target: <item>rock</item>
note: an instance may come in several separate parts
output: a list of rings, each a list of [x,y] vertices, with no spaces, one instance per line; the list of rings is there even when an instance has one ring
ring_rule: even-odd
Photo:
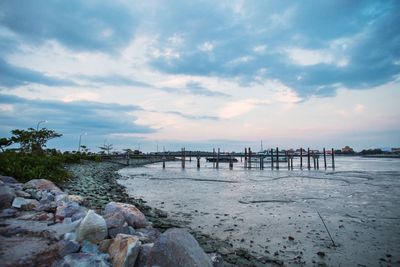
[[[78,202],[76,203],[82,204],[84,202],[84,198],[78,195],[67,195],[66,199],[69,201]]]
[[[103,253],[107,253],[112,241],[112,239],[106,239],[102,240],[99,244],[99,251]]]
[[[79,251],[81,246],[77,242],[69,240],[62,240],[57,243],[58,249],[58,254],[62,257],[66,256],[68,254],[75,253]]]
[[[15,192],[13,189],[6,185],[2,185],[1,187],[0,185],[0,209],[3,209],[11,207],[14,199],[16,195],[15,196]]]
[[[110,228],[108,229],[108,233],[111,238],[115,238],[118,234],[125,234],[130,235],[134,234],[134,230],[132,231],[131,231],[130,226],[126,225],[123,226],[122,226],[114,228]]]
[[[213,266],[210,259],[201,248],[193,236],[189,234],[185,229],[173,228],[164,232],[154,244],[154,247],[151,249],[147,263],[148,266],[152,266],[156,265],[166,267],[184,266],[189,267],[211,267]]]
[[[18,219],[23,220],[27,220],[44,221],[53,221],[54,217],[55,216],[51,213],[43,212],[29,212],[31,213],[26,213],[21,216],[18,217]]]
[[[154,245],[153,243],[148,243],[140,246],[140,248],[138,256],[135,264],[134,267],[146,267],[146,263],[148,259],[149,254]]]
[[[5,183],[18,183],[18,182],[15,178],[8,176],[1,176],[0,174],[0,181],[4,182]]]
[[[97,214],[92,210],[90,210],[87,214],[83,219],[77,229],[77,241],[79,242],[85,240],[91,241],[91,242],[95,243],[99,242],[105,238],[108,234],[107,226],[105,221],[103,217]]]
[[[66,233],[64,236],[64,240],[66,240],[75,241],[76,239],[76,233],[74,232],[68,232],[70,233]]]
[[[159,237],[161,233],[160,232],[160,231],[154,228],[140,228],[136,230],[135,233],[131,233],[134,235],[139,235],[143,238],[140,240],[146,243],[154,243]]]
[[[41,195],[41,199],[39,200],[44,201],[55,201],[55,196],[50,192],[46,190],[44,191],[42,191]]]
[[[97,245],[90,242],[86,240],[83,240],[81,250],[82,253],[86,253],[99,254],[99,250]]]
[[[114,228],[121,227],[123,226],[125,222],[125,218],[123,214],[121,213],[109,213],[105,215],[104,218],[106,221],[108,229],[109,228]]]
[[[109,265],[106,260],[106,257],[103,255],[99,255],[87,253],[73,253],[65,256],[62,261],[57,264],[52,266],[61,267],[73,266],[82,267],[109,267]]]
[[[62,191],[54,184],[54,183],[48,180],[44,179],[33,179],[24,184],[24,188],[31,188],[41,190],[48,190],[58,192]]]
[[[110,260],[113,266],[114,267],[127,267],[134,266],[136,259],[138,255],[141,243],[138,238],[130,235],[118,234],[112,241],[110,246],[108,252],[110,256]]]
[[[12,203],[12,207],[27,211],[32,210],[39,206],[39,202],[37,200],[33,199],[27,199],[19,197],[15,197]]]
[[[14,217],[18,214],[18,210],[14,208],[9,208],[2,210],[0,213],[0,218],[7,218]]]
[[[31,195],[28,193],[21,190],[18,190],[14,193],[16,193],[16,196],[26,198],[31,198]]]
[[[51,212],[53,213],[56,212],[57,206],[56,202],[48,200],[42,200],[39,202],[39,206],[35,209],[38,211],[42,211]]]
[[[216,253],[211,253],[207,255],[210,257],[213,267],[220,267],[224,266],[224,262],[222,256],[220,254]]]
[[[105,210],[105,214],[122,213],[124,217],[126,222],[131,226],[135,228],[141,228],[146,226],[147,224],[146,219],[143,213],[133,205],[117,202],[111,202],[106,205]]]
[[[77,220],[86,216],[86,209],[75,202],[62,202],[61,205],[57,206],[56,211],[56,220],[61,221],[65,219],[63,218],[69,217],[73,218],[73,221]]]

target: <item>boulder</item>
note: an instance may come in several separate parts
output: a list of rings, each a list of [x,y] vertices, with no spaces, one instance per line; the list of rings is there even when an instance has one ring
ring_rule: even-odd
[[[107,227],[110,228],[114,228],[121,227],[123,226],[125,222],[125,218],[123,214],[121,213],[107,213],[109,214],[105,214],[104,218],[107,224]]]
[[[106,258],[104,255],[100,255],[88,253],[73,253],[65,256],[62,261],[58,262],[59,263],[52,266],[58,266],[62,267],[69,266],[90,267],[109,267],[109,265],[106,260]]]
[[[155,243],[148,256],[147,265],[150,266],[176,267],[180,266],[191,267],[211,267],[213,266],[210,259],[201,248],[195,238],[185,230],[176,228],[172,228],[163,233]]]
[[[43,221],[53,221],[54,219],[54,214],[41,211],[43,212],[38,212],[34,211],[36,212],[31,212],[25,213],[17,218],[20,220],[26,220]]]
[[[76,202],[62,202],[61,205],[57,206],[56,211],[56,220],[61,221],[65,219],[63,218],[71,217],[73,221],[77,220],[86,216],[86,208],[85,208],[81,206]]]
[[[138,238],[130,235],[119,234],[113,239],[108,251],[110,258],[113,267],[129,267],[134,266],[136,259],[138,255],[141,243]]]
[[[79,242],[85,240],[87,240],[93,242],[93,243],[97,243],[104,239],[108,234],[107,226],[105,221],[103,217],[97,214],[92,210],[90,210],[87,214],[83,219],[77,229],[77,241]]]
[[[140,240],[145,243],[154,243],[159,237],[161,233],[160,232],[160,231],[154,228],[148,227],[150,228],[142,228],[136,229],[135,233],[132,234],[138,236],[139,236]]]
[[[24,184],[24,188],[31,188],[41,190],[48,190],[57,192],[61,191],[54,183],[48,180],[44,179],[33,179]]]
[[[135,228],[141,228],[146,226],[147,222],[144,214],[138,209],[133,205],[124,203],[116,202],[111,202],[106,205],[105,210],[105,214],[122,213],[124,217],[126,222],[131,226]]]
[[[103,253],[107,253],[112,241],[112,239],[106,239],[102,240],[99,244],[99,251]]]
[[[153,243],[149,243],[141,245],[137,259],[135,264],[134,267],[146,267],[146,263],[148,259],[149,254],[154,245]]]
[[[28,199],[19,197],[15,197],[12,203],[12,207],[27,211],[32,210],[39,206],[39,202],[37,200],[33,199]]]
[[[18,182],[15,178],[8,176],[4,176],[0,175],[0,181],[4,182],[5,183],[11,183],[9,184],[14,183],[18,183]]]
[[[69,240],[62,240],[57,243],[58,250],[58,254],[62,257],[63,257],[69,254],[78,252],[80,250],[80,246],[77,242]]]
[[[52,212],[52,213],[56,212],[57,206],[56,202],[48,200],[41,200],[39,201],[39,205],[36,209],[37,211],[41,211]]]
[[[15,192],[13,189],[6,185],[1,185],[0,188],[0,209],[3,209],[11,207],[14,199],[16,195],[15,196]]]

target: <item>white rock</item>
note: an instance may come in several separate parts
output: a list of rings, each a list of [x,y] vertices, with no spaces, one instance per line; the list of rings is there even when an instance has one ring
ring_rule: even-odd
[[[90,210],[87,214],[83,219],[77,229],[77,241],[82,242],[80,241],[86,240],[90,241],[94,243],[97,243],[104,239],[108,234],[108,232],[106,222],[103,217],[97,214],[92,210]]]

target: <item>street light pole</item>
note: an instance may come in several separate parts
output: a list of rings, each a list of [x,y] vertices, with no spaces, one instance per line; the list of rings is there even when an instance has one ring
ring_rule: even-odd
[[[85,133],[80,134],[79,141],[78,152],[80,152],[81,144],[81,139],[83,135],[87,135],[86,131]]]
[[[40,120],[37,124],[36,131],[38,131],[40,123],[41,125],[41,123],[45,123],[48,121],[46,120]]]

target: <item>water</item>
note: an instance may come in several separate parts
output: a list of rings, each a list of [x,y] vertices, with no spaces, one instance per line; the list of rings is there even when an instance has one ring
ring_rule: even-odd
[[[180,162],[166,162],[167,168],[163,170],[161,163],[153,164],[138,168],[126,168],[119,171],[124,178],[119,181],[132,196],[146,200],[149,205],[167,211],[172,218],[187,222],[190,227],[227,241],[237,248],[242,247],[247,249],[257,256],[267,255],[283,260],[286,265],[316,265],[323,262],[331,266],[352,266],[361,265],[372,266],[389,263],[400,264],[400,159],[377,159],[353,157],[336,157],[336,170],[287,170],[287,165],[281,163],[281,169],[272,171],[266,166],[266,170],[250,169],[243,169],[241,162],[235,164],[233,170],[229,170],[227,163],[221,163],[219,169],[214,169],[213,164],[202,161],[200,171],[196,167],[196,161],[187,162],[185,170],[181,169]],[[336,246],[334,246],[317,212],[321,214],[331,234]],[[317,252],[325,252],[325,257],[318,256]],[[288,240],[290,235],[295,240]]]

